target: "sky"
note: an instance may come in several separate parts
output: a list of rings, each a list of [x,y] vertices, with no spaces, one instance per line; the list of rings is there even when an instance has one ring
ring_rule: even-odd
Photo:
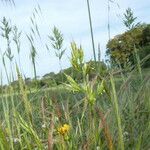
[[[41,37],[41,39],[37,36],[35,41],[37,50],[36,64],[37,68],[37,75],[41,77],[45,74],[51,72],[59,72],[60,68],[59,67],[58,59],[55,55],[55,52],[51,45],[47,35],[52,35],[52,30],[55,25],[64,35],[64,48],[66,48],[66,52],[62,59],[62,68],[66,68],[70,66],[70,57],[71,51],[70,46],[70,42],[75,41],[79,45],[81,44],[84,50],[85,56],[85,61],[93,60],[92,46],[91,42],[88,15],[87,9],[86,0],[22,0],[15,0],[15,7],[11,5],[0,2],[0,20],[2,20],[4,16],[9,20],[11,25],[16,25],[21,32],[22,30],[21,43],[21,50],[20,54],[21,60],[21,70],[23,74],[27,77],[33,77],[33,69],[31,61],[29,57],[30,53],[30,46],[28,41],[26,35],[31,33],[31,29],[32,25],[31,20],[31,16],[33,19],[33,14],[36,14],[36,18],[36,22],[38,26]],[[118,34],[122,33],[126,30],[122,22],[124,11],[129,7],[134,11],[134,15],[138,18],[137,21],[148,23],[150,23],[150,0],[115,0],[114,3],[110,3],[110,28],[111,38]],[[108,20],[107,14],[108,14],[107,0],[90,0],[91,9],[91,13],[93,25],[94,37],[96,50],[99,43],[101,47],[101,59],[105,59],[106,46],[108,39],[108,32],[107,28]],[[0,48],[1,54],[5,51],[6,47],[6,42],[0,36]],[[0,70],[3,76],[3,81],[5,84],[6,79],[1,57],[0,58]],[[17,51],[14,45],[12,43],[12,52],[15,56],[14,65],[18,60]],[[37,9],[40,5],[41,13],[37,14],[35,13],[35,9]],[[8,60],[6,60],[8,72],[10,72]],[[50,51],[47,51],[45,44],[49,45]],[[15,68],[13,68],[13,69],[15,73]]]

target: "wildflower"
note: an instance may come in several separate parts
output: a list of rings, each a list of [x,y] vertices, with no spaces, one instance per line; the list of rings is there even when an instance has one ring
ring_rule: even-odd
[[[20,139],[18,138],[13,138],[14,143],[16,143],[20,142]]]
[[[119,42],[119,44],[123,42],[121,40],[117,41]]]
[[[98,146],[97,145],[96,150],[100,150],[100,146]]]
[[[42,124],[42,128],[46,128],[46,124],[44,124],[46,123]]]
[[[70,128],[71,127],[67,124],[65,124],[59,128],[58,129],[58,133],[64,136],[65,135],[69,132]]]
[[[126,130],[123,134],[125,140],[128,141],[129,139],[129,134]]]

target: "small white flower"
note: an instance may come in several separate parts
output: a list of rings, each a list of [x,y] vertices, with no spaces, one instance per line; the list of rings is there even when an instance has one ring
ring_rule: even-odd
[[[42,124],[42,128],[46,128],[46,124],[44,124],[46,123]]]
[[[129,134],[126,130],[123,134],[124,136],[128,136]]]
[[[18,138],[13,138],[14,143],[16,143],[20,142],[20,139]]]
[[[129,141],[129,134],[126,130],[123,134],[125,141]]]

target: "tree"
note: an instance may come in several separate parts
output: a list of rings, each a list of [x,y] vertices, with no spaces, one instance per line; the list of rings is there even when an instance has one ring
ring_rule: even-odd
[[[140,22],[136,23],[136,21],[137,17],[134,17],[133,10],[132,12],[131,8],[128,8],[124,14],[124,18],[123,22],[127,30],[126,32],[120,35],[115,36],[114,39],[110,40],[107,45],[107,55],[110,56],[110,60],[112,64],[118,64],[124,67],[130,64],[136,64],[137,58],[137,57],[140,58],[139,55],[140,52],[144,42],[143,33],[146,26],[145,24],[140,24]],[[139,59],[138,64],[140,60]]]
[[[107,54],[110,58],[111,65],[112,64],[116,65],[120,64],[123,67],[128,64],[132,64],[132,65],[136,64],[136,62],[134,58],[134,52],[135,46],[138,50],[138,52],[140,59],[142,59],[148,55],[149,53],[150,55],[150,49],[147,48],[150,47],[150,27],[149,27],[150,25],[146,25],[144,24],[130,30],[122,34],[116,36],[111,40],[107,43]],[[147,64],[146,66],[148,66]]]

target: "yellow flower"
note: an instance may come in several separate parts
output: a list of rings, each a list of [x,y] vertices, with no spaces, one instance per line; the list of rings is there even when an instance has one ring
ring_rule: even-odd
[[[58,129],[58,133],[64,136],[64,135],[68,133],[70,129],[70,126],[67,124],[65,124],[59,128]]]
[[[70,126],[68,124],[64,124],[63,128],[64,127],[68,132],[70,130]]]

